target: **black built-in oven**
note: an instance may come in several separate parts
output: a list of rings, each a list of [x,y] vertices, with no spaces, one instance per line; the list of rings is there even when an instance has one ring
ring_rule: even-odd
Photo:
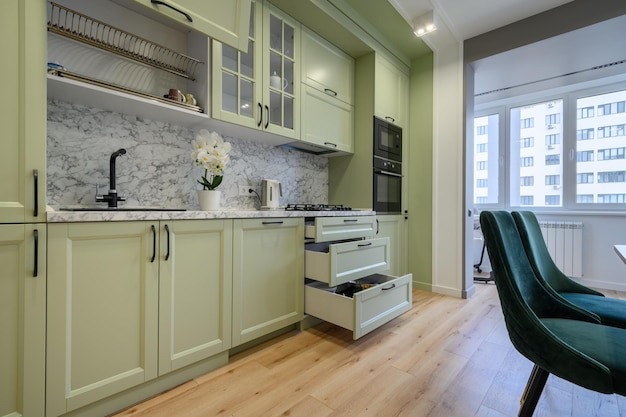
[[[374,138],[373,161],[373,208],[377,213],[386,214],[399,214],[402,210],[402,129],[397,126],[383,120],[374,117]]]

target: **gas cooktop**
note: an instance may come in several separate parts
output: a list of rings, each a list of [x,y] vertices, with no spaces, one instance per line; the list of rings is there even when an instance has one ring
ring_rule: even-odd
[[[349,207],[340,204],[339,205],[335,204],[288,204],[285,208],[285,210],[294,211],[357,211]]]

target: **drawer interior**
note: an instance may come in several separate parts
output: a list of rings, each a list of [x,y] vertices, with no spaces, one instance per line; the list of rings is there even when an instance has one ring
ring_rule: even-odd
[[[338,295],[350,298],[353,298],[354,294],[374,287],[379,285],[383,285],[390,281],[396,280],[397,277],[380,274],[374,274],[363,278],[347,282],[336,286],[330,287],[324,283],[318,281],[306,279],[306,285]]]

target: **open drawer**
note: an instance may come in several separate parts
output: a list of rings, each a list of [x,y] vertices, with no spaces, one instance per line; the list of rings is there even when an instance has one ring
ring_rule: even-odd
[[[376,216],[342,216],[340,217],[316,217],[314,221],[308,222],[305,226],[305,238],[312,239],[316,242],[323,242],[374,237],[377,231],[376,220]]]
[[[390,248],[389,237],[374,239],[360,240],[338,243],[310,243],[305,245],[305,277],[326,283],[330,286],[335,286],[373,274],[385,271],[390,268]]]
[[[409,310],[412,306],[412,274],[396,277],[376,274],[356,281],[338,286],[331,287],[319,282],[308,283],[305,287],[305,313],[352,331],[355,340],[379,327]]]

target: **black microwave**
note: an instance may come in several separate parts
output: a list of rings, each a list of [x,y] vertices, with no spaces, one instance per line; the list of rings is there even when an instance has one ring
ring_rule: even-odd
[[[374,146],[373,155],[386,159],[401,162],[402,160],[402,128],[379,118],[374,117]]]

